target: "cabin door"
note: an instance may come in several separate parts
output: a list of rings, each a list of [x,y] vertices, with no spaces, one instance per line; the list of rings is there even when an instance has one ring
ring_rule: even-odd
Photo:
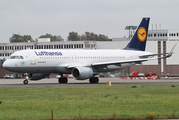
[[[30,64],[32,65],[36,65],[36,62],[35,53],[32,51],[29,52],[30,57],[31,61],[30,59]]]

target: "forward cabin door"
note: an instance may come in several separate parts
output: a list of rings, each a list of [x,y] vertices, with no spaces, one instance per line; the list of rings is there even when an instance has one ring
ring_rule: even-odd
[[[30,57],[31,61],[30,59],[30,64],[32,65],[36,65],[36,62],[35,53],[32,51],[29,52]]]

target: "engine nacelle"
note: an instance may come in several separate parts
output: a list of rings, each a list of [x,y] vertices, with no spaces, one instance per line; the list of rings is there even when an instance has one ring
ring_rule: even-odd
[[[30,74],[32,73],[28,74],[29,79],[32,80],[39,80],[44,78],[50,74],[40,73]]]
[[[93,77],[93,72],[92,68],[88,67],[77,67],[72,69],[72,74],[75,79],[79,80],[83,80]]]

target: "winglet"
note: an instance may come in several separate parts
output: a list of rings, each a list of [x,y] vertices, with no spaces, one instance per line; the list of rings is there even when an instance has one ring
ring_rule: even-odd
[[[163,57],[159,57],[158,59],[162,59],[171,57],[173,54],[173,52],[177,44],[178,43],[176,43],[171,50],[170,53],[166,53],[167,55]]]
[[[167,56],[164,57],[166,58],[171,57],[175,48],[177,44],[177,42],[173,47],[170,52]]]

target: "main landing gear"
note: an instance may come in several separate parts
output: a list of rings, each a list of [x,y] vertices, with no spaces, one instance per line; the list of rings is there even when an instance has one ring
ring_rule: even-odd
[[[68,83],[68,78],[66,77],[60,77],[58,80],[59,83]],[[91,77],[89,80],[90,83],[98,83],[99,82],[99,78],[97,77]],[[62,74],[61,76],[63,76]]]
[[[92,83],[98,83],[99,82],[99,78],[97,77],[93,77],[89,79],[89,82]]]
[[[60,77],[58,80],[59,83],[67,83],[68,81],[69,80],[65,77]]]

